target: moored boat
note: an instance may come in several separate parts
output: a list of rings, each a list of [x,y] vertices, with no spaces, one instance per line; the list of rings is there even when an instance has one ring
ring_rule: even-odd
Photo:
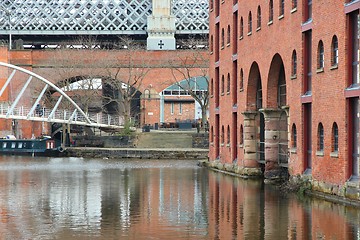
[[[45,156],[61,156],[64,151],[59,142],[54,139],[47,137],[36,139],[18,139],[10,137],[6,137],[8,138],[0,139],[0,154],[13,155],[22,155]]]

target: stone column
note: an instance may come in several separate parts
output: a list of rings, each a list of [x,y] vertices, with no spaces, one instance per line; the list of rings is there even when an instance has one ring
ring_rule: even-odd
[[[244,156],[243,167],[248,168],[256,168],[258,167],[257,156],[257,128],[255,118],[258,113],[254,111],[247,111],[242,113],[244,116],[244,125],[243,129],[244,133]]]
[[[279,123],[282,110],[276,109],[260,109],[259,111],[264,114],[265,126],[265,170],[264,177],[269,180],[278,180],[281,176],[281,171],[280,167],[278,163],[279,157],[279,146],[280,134]]]
[[[148,35],[147,42],[147,50],[176,50],[175,37],[175,30],[176,32],[175,23],[175,17],[171,13],[171,0],[152,0],[152,15],[148,16],[147,21],[147,31]]]

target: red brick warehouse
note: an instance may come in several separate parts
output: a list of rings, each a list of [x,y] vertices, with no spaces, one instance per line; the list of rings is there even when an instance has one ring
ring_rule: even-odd
[[[265,179],[274,180],[282,177],[285,169],[292,176],[300,175],[311,180],[313,189],[359,200],[359,102],[359,15],[360,1],[312,1],[280,0],[258,1],[232,1],[210,0],[210,7],[210,121],[210,152],[209,157],[212,165],[246,175],[261,175],[263,165]]]

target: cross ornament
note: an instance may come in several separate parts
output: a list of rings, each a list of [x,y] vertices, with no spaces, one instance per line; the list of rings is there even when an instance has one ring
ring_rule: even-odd
[[[158,45],[161,50],[165,44],[164,44],[162,40],[160,40],[160,43],[159,41]]]

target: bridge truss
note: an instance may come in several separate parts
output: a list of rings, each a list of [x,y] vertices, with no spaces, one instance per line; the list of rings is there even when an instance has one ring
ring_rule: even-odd
[[[2,0],[0,3],[0,35],[6,35],[10,34],[17,35],[82,35],[127,35],[146,35],[147,23],[147,17],[151,15],[152,11],[152,5],[150,0],[46,0]],[[208,0],[172,0],[172,14],[176,17],[176,35],[201,34],[207,34],[209,27]]]
[[[17,76],[22,79],[27,77],[22,86],[18,86],[20,90],[13,101],[3,102],[0,106],[0,119],[12,119],[56,123],[86,126],[114,130],[123,128],[123,118],[100,113],[90,115],[85,113],[64,91],[48,80],[32,72],[17,66],[11,64],[0,62],[0,73],[8,73],[3,69],[12,71],[11,73],[0,90],[0,98],[4,95],[5,91],[10,88],[10,83],[18,80]],[[55,92],[59,96],[53,107],[40,107],[48,91]],[[34,86],[36,80],[36,86],[42,87],[37,96],[33,96],[29,99],[29,93],[25,93],[31,91],[30,86]],[[69,109],[59,109],[61,105],[69,106]],[[27,103],[27,106],[19,105],[21,101]],[[2,78],[5,76],[0,76]]]

